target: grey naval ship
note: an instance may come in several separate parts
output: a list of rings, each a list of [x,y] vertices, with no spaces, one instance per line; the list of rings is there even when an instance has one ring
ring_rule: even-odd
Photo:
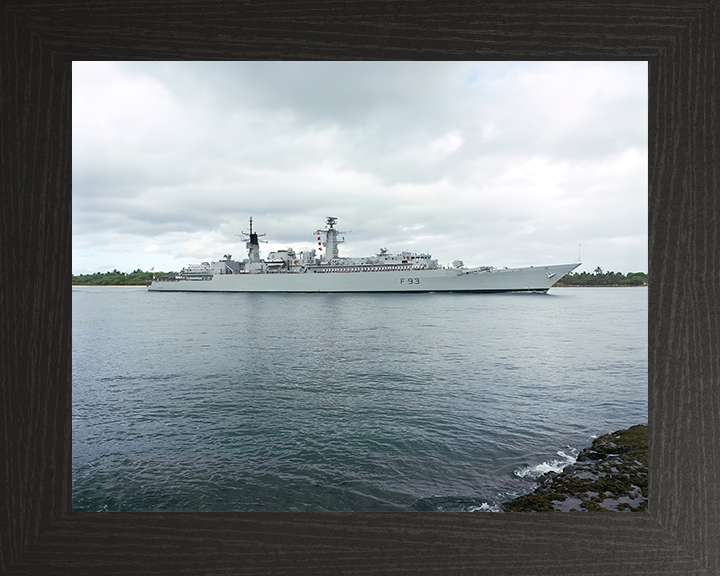
[[[366,257],[339,257],[338,245],[344,241],[346,232],[336,230],[337,218],[327,216],[325,228],[315,231],[319,248],[297,252],[290,248],[270,252],[264,260],[260,256],[260,237],[265,235],[253,231],[253,221],[250,217],[250,231],[242,233],[248,252],[248,258],[238,262],[228,255],[215,262],[188,265],[179,272],[155,278],[147,289],[151,291],[190,291],[311,293],[362,292],[545,292],[562,277],[578,267],[580,263],[512,268],[496,268],[491,266],[467,267],[458,259],[450,265],[441,265],[429,254],[406,251],[391,253],[384,247],[374,255]]]

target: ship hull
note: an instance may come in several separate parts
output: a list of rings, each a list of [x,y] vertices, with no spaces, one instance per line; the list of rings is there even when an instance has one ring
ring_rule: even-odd
[[[526,291],[545,292],[563,276],[578,267],[578,263],[560,265],[482,270],[448,269],[433,269],[377,271],[349,271],[289,273],[247,274],[216,274],[209,280],[153,281],[147,290],[167,292],[181,291],[186,292],[246,292],[269,293],[384,293],[407,292],[505,292]]]

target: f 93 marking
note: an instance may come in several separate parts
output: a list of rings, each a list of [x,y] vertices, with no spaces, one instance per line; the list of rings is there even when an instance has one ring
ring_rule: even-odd
[[[420,282],[419,278],[400,278],[400,284],[403,284],[407,282],[407,284],[419,284]]]

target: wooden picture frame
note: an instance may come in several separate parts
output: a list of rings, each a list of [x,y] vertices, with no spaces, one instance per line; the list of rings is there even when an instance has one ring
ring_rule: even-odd
[[[7,0],[0,7],[0,203],[0,451],[0,573],[17,574],[471,574],[699,575],[720,573],[720,469],[720,318],[720,260],[718,180],[720,19],[717,0],[682,2],[470,2],[432,3],[425,1],[368,3],[331,0],[325,3],[209,0],[201,3],[153,0],[140,4],[110,1],[44,4]],[[649,62],[649,253],[650,257],[649,360],[650,499],[648,513],[282,514],[230,513],[71,513],[71,198],[71,61],[139,59],[307,59],[640,60]]]

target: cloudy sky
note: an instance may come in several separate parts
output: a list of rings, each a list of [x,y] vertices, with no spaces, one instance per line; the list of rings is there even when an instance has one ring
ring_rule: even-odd
[[[647,271],[647,64],[643,62],[310,63],[158,62],[75,62],[73,72],[73,273],[145,270],[178,270],[188,263],[216,260],[229,253],[238,260],[247,256],[240,234],[253,216],[255,230],[266,233],[260,253],[291,246],[298,250],[316,247],[315,230],[325,225],[325,216],[337,216],[339,230],[350,231],[340,249],[340,256],[368,256],[382,248],[428,252],[445,264],[461,258],[466,265],[523,266],[574,262],[580,247],[584,270]]]

